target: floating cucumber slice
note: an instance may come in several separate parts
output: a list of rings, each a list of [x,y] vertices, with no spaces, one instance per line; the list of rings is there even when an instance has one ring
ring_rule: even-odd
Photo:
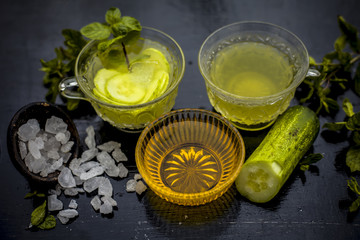
[[[107,93],[110,97],[113,100],[123,104],[129,105],[142,103],[142,101],[144,97],[146,92],[144,88],[139,84],[134,83],[131,79],[130,74],[125,74],[121,75],[117,75],[109,79],[106,83],[106,84],[105,88]]]
[[[116,75],[120,73],[119,72],[115,70],[103,68],[98,71],[94,79],[94,83],[95,87],[96,88],[98,93],[102,93],[101,94],[106,96],[105,85],[106,85],[106,81]]]
[[[167,60],[163,54],[158,50],[154,48],[146,48],[142,53],[142,54],[151,56],[147,59],[143,60],[143,62],[154,62],[154,60],[157,64],[157,68],[164,70],[164,71],[169,72],[170,70],[169,64]]]

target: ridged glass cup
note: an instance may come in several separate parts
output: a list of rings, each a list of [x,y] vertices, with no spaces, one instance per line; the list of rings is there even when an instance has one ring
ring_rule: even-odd
[[[82,50],[77,58],[75,66],[75,76],[63,79],[59,85],[60,93],[67,98],[74,99],[79,99],[89,101],[99,116],[104,120],[121,130],[129,132],[139,132],[148,124],[163,114],[170,111],[174,105],[178,90],[178,86],[183,76],[185,69],[185,60],[182,50],[176,41],[168,35],[158,30],[152,28],[142,27],[141,36],[136,44],[139,46],[145,46],[155,48],[163,53],[169,63],[170,68],[169,81],[168,87],[162,95],[151,101],[145,103],[125,106],[121,105],[115,105],[104,101],[95,96],[93,92],[94,84],[93,80],[97,71],[103,67],[97,56],[97,46],[99,41],[94,40],[89,42]],[[80,92],[75,88],[80,88]]]
[[[137,168],[145,181],[152,190],[163,199],[181,205],[201,205],[216,199],[228,190],[235,180],[239,173],[244,161],[245,155],[245,151],[244,142],[240,134],[234,126],[223,117],[218,114],[209,111],[197,109],[185,109],[173,111],[164,115],[147,126],[140,136],[136,147],[135,156]]]
[[[202,45],[198,55],[198,62],[201,73],[205,80],[208,96],[211,103],[215,110],[232,122],[236,127],[246,130],[261,130],[271,125],[281,113],[285,111],[293,98],[296,89],[307,75],[318,75],[318,71],[309,69],[309,58],[308,53],[304,45],[299,38],[290,32],[278,26],[261,22],[238,22],[223,27],[217,30],[208,37]],[[219,86],[217,79],[214,79],[211,72],[216,54],[222,51],[226,48],[235,44],[244,43],[250,43],[264,44],[273,47],[282,53],[286,58],[292,68],[293,77],[289,85],[285,88],[274,94],[265,96],[253,97],[237,95],[226,90]]]

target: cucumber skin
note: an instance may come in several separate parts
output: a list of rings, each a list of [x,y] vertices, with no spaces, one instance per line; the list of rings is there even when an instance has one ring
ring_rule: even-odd
[[[261,202],[266,202],[272,199],[279,191],[291,174],[300,160],[312,145],[318,135],[320,126],[319,119],[313,111],[306,107],[298,105],[290,108],[278,118],[264,139],[247,160],[242,168],[243,170],[248,165],[256,164],[256,162],[276,162],[281,166],[281,170],[278,175],[280,179],[279,185],[271,189],[274,191],[269,199]],[[245,184],[238,181],[236,181],[236,186],[240,193],[241,184]],[[254,196],[244,196],[254,202],[258,202]]]

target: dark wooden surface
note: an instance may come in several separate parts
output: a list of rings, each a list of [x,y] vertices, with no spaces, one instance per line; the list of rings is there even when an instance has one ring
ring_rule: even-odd
[[[319,60],[332,49],[334,40],[340,35],[335,17],[340,14],[360,29],[360,1],[354,0],[301,1],[289,0],[269,1],[265,0],[245,1],[230,0],[220,1],[202,1],[190,0],[178,1],[164,0],[150,1],[146,0],[108,1],[65,0],[39,1],[2,0],[0,4],[0,71],[1,75],[0,104],[0,239],[188,239],[360,239],[360,214],[350,215],[343,203],[350,199],[346,184],[348,172],[344,164],[344,153],[349,143],[343,139],[331,140],[323,129],[314,144],[313,151],[322,153],[326,156],[309,171],[303,173],[297,168],[274,200],[264,205],[256,205],[242,198],[233,187],[222,197],[216,201],[200,207],[184,207],[171,204],[160,199],[150,190],[142,196],[125,192],[125,184],[136,172],[134,149],[138,135],[124,134],[105,123],[85,104],[83,108],[71,114],[81,136],[85,137],[85,128],[91,124],[95,126],[97,141],[116,140],[121,142],[130,161],[125,165],[130,169],[129,177],[121,180],[113,180],[114,196],[119,205],[112,216],[107,217],[95,212],[90,205],[91,196],[82,193],[77,199],[79,206],[79,218],[67,225],[58,224],[55,229],[48,231],[27,231],[31,212],[38,203],[24,198],[25,194],[40,187],[26,179],[14,166],[7,151],[6,133],[9,122],[17,110],[30,102],[43,101],[46,91],[42,84],[43,73],[39,71],[41,58],[48,60],[55,56],[53,49],[62,45],[61,30],[65,28],[79,29],[84,25],[93,21],[103,21],[106,10],[111,6],[119,7],[124,14],[138,18],[144,26],[157,28],[171,35],[182,47],[186,60],[186,71],[179,88],[175,109],[191,107],[212,110],[205,91],[205,85],[197,67],[197,53],[204,39],[217,28],[237,21],[252,20],[267,21],[287,28],[302,39],[311,55]],[[267,132],[263,131],[255,134],[243,133],[249,153]],[[333,117],[321,117],[321,123],[343,119],[344,114],[340,113]],[[350,91],[345,94],[354,102],[355,110],[359,111],[359,99]],[[66,206],[71,199],[60,196]]]

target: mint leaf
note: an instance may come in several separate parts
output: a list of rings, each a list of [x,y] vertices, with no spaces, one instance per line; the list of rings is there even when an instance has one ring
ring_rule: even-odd
[[[346,39],[347,39],[345,35],[340,35],[342,36],[339,36],[336,40],[334,44],[334,49],[338,52],[342,51],[345,48],[346,44]]]
[[[55,228],[56,224],[56,220],[54,216],[52,215],[48,215],[40,225],[38,225],[38,228],[45,230],[46,230],[50,229]]]
[[[342,16],[338,16],[338,21],[339,27],[341,31],[345,36],[347,41],[349,44],[351,49],[356,52],[359,53],[360,53],[360,41],[358,37],[358,33],[357,28],[347,22],[346,21]]]
[[[310,154],[306,156],[306,157],[301,160],[300,164],[302,165],[304,165],[302,164],[307,165],[313,164],[324,158],[323,154],[317,153],[315,154]]]
[[[129,29],[129,31],[141,31],[142,28],[139,21],[136,19],[132,17],[126,16],[125,16],[121,18],[121,23]]]
[[[347,129],[352,131],[359,130],[360,130],[360,112],[359,112],[355,114],[349,118],[346,124]]]
[[[352,191],[359,196],[360,196],[360,188],[355,178],[352,175],[351,179],[347,180],[348,186],[350,189]]]
[[[354,146],[349,149],[346,155],[346,164],[350,169],[351,172],[360,171],[360,146]]]
[[[31,223],[33,226],[37,226],[43,222],[45,218],[46,212],[46,200],[45,200],[42,205],[41,205],[34,210],[31,215]]]
[[[309,56],[309,65],[314,66],[316,65],[316,61],[313,57]]]
[[[114,37],[119,39],[124,37],[128,34],[129,30],[129,29],[120,22],[113,24],[111,27],[112,32],[114,36]]]
[[[358,64],[356,70],[354,77],[354,89],[356,94],[360,95],[360,64]]]
[[[104,40],[110,37],[111,33],[110,29],[109,27],[97,22],[94,22],[83,27],[80,31],[82,35],[90,39],[97,40]]]
[[[114,7],[112,7],[106,12],[105,17],[106,22],[110,25],[117,23],[121,21],[121,13],[119,9]]]
[[[354,201],[353,201],[349,208],[350,213],[351,212],[353,212],[357,211],[360,205],[360,196]]]
[[[353,106],[349,100],[350,99],[346,98],[343,100],[343,104],[342,107],[344,111],[348,117],[352,117],[355,114],[353,110]]]
[[[332,131],[338,131],[342,129],[346,124],[346,122],[336,122],[334,123],[324,123],[324,125],[322,127]]]
[[[353,133],[353,137],[352,138],[356,145],[360,145],[360,132],[358,131],[354,131]]]

